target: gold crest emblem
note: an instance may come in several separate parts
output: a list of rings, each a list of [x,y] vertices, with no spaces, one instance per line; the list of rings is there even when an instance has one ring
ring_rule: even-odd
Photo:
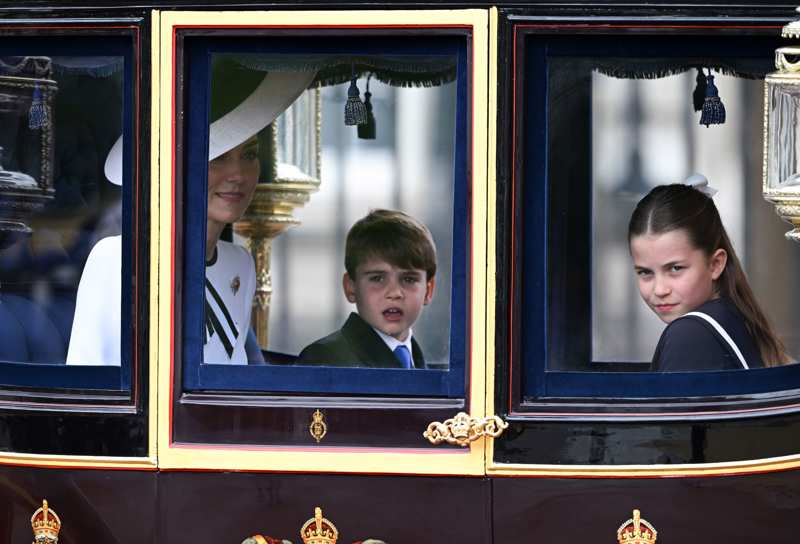
[[[322,509],[319,507],[315,507],[315,515],[303,524],[300,533],[303,544],[336,544],[338,537],[338,530],[332,522],[322,516]],[[258,534],[247,538],[240,544],[293,544],[288,540],[266,536]],[[353,543],[355,544],[387,544],[382,540],[369,538]]]
[[[310,434],[316,441],[318,443],[322,440],[327,433],[327,425],[324,420],[324,415],[318,408],[312,415],[312,421],[309,427]]]
[[[622,524],[617,531],[618,544],[655,544],[657,537],[657,531],[649,522],[641,518],[639,509],[633,509],[633,517]]]
[[[231,280],[230,287],[234,296],[236,295],[240,287],[240,279],[239,275],[237,275]]]
[[[320,507],[316,507],[314,517],[308,520],[302,527],[300,533],[302,540],[304,544],[336,544],[338,537],[338,531],[334,524],[322,516],[322,511]]]
[[[31,524],[34,537],[33,544],[57,544],[61,523],[60,519],[56,512],[49,509],[47,500],[43,500],[40,508],[35,511],[31,518]]]

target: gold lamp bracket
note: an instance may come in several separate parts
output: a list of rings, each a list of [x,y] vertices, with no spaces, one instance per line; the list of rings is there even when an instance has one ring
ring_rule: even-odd
[[[429,424],[423,436],[434,445],[443,443],[454,444],[464,447],[483,436],[488,436],[494,438],[499,437],[509,424],[496,415],[484,418],[473,417],[464,412],[460,412],[454,417],[441,422],[436,421]]]

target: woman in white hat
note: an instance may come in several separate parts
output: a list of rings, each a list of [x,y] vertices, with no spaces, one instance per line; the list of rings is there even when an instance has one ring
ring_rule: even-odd
[[[212,64],[212,78],[209,144],[208,194],[206,245],[205,320],[204,363],[246,364],[248,360],[245,347],[255,286],[255,273],[252,258],[243,247],[219,239],[225,225],[239,220],[249,204],[260,175],[259,150],[256,134],[281,114],[313,80],[315,72],[272,72],[267,75],[243,68],[235,60],[225,59]],[[120,365],[121,236],[114,236],[98,241],[88,258],[81,279],[66,364],[101,365]],[[106,175],[111,182],[121,183],[122,141],[120,137],[106,160]]]

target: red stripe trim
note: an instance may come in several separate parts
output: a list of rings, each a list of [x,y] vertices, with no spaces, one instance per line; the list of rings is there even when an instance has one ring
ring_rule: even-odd
[[[411,29],[442,29],[457,28],[472,29],[474,25],[468,24],[381,24],[377,25],[371,24],[358,25],[356,24],[348,25],[326,24],[313,25],[301,24],[265,24],[261,25],[247,24],[199,24],[195,25],[187,24],[175,25],[172,29],[208,29],[210,30],[223,28],[242,29],[310,29],[402,29],[406,28]]]
[[[516,220],[516,199],[517,181],[516,177],[517,137],[517,51],[519,44],[518,29],[550,29],[561,30],[584,29],[600,30],[609,28],[622,29],[781,29],[783,25],[656,25],[634,24],[595,24],[578,23],[574,24],[514,24],[512,46],[512,86],[513,98],[512,102],[511,175],[511,262],[510,293],[515,293],[515,282],[517,267],[516,243],[523,235],[515,236],[517,231]],[[569,417],[595,417],[599,419],[610,417],[627,417],[631,418],[654,417],[665,419],[678,416],[715,415],[767,412],[776,408],[748,409],[720,411],[634,413],[626,412],[607,413],[601,412],[522,412],[514,411],[514,399],[513,392],[515,360],[513,348],[516,340],[514,333],[514,304],[511,300],[508,311],[509,332],[508,337],[509,360],[507,412],[509,416],[550,417],[554,418]],[[800,407],[800,405],[780,406],[780,409]]]
[[[595,475],[579,474],[566,474],[562,471],[570,470],[568,465],[559,466],[559,470],[549,474],[526,474],[522,473],[508,474],[486,474],[492,478],[521,478],[552,479],[557,478],[606,480],[610,479],[625,480],[648,479],[711,478],[734,477],[742,477],[757,474],[767,474],[794,471],[798,470],[799,466],[776,468],[754,468],[747,470],[737,470],[729,468],[720,472],[708,473],[694,472],[702,470],[715,471],[714,467],[703,467],[703,465],[694,465],[686,469],[672,468],[663,470],[679,472],[684,469],[685,473],[661,474],[599,474]],[[645,465],[639,465],[643,468],[631,469],[630,472],[656,471],[660,469],[649,468]],[[615,470],[613,466],[604,465],[602,469]],[[619,472],[626,472],[625,468],[620,468]],[[575,467],[575,471],[584,470]],[[534,468],[532,470],[548,470]]]
[[[169,305],[170,309],[169,334],[170,347],[169,352],[170,363],[169,398],[169,417],[168,421],[169,429],[169,446],[171,447],[173,440],[174,427],[172,423],[173,419],[174,385],[175,335],[175,254],[176,250],[175,243],[176,184],[175,175],[175,166],[176,162],[175,151],[175,120],[176,116],[175,105],[176,100],[175,91],[176,39],[178,35],[173,27],[172,40],[172,55],[173,69],[171,75],[171,91],[169,99],[171,100],[171,116],[169,121],[171,129],[171,157],[170,180],[172,192],[171,197],[170,240],[170,257],[169,276],[170,288]]]
[[[134,78],[136,82],[134,92],[134,142],[139,142],[141,137],[140,117],[141,111],[141,58],[142,54],[139,27],[134,29],[135,39],[136,57],[134,68]],[[140,240],[139,233],[139,222],[141,178],[140,165],[140,150],[138,145],[133,145],[134,155],[133,175],[132,179],[134,196],[133,201],[134,210],[132,216],[134,237]],[[137,406],[141,395],[138,376],[141,364],[138,348],[140,333],[139,322],[137,318],[132,328],[133,339],[132,348],[133,358],[131,367],[131,383],[134,405]],[[141,278],[138,244],[133,245],[137,250],[133,252],[133,269],[137,278]],[[138,317],[140,309],[138,285],[134,285],[133,305],[134,309],[133,315]]]
[[[514,36],[512,42],[512,72],[511,76],[512,92],[512,127],[511,182],[511,228],[510,269],[509,294],[517,292],[515,282],[517,267],[516,251],[517,239],[515,235],[517,231],[516,220],[516,163],[517,137],[517,50],[518,46],[517,37],[518,26],[514,26]],[[515,359],[514,354],[514,316],[515,302],[509,297],[508,320],[509,324],[508,345],[508,359],[509,363],[508,380],[508,400],[507,413],[513,413],[513,377]]]
[[[101,25],[20,25],[6,25],[0,24],[0,30],[27,30],[36,29],[47,30],[58,29],[81,30],[115,29],[139,29],[138,25],[126,25],[122,26],[116,25],[111,26]]]
[[[703,416],[749,414],[757,414],[774,415],[774,412],[787,410],[800,409],[800,403],[769,407],[734,409],[722,411],[715,411],[711,410],[699,411],[671,412],[616,412],[510,412],[508,416],[533,417],[550,417],[554,418],[565,417],[588,417],[601,419],[611,417],[628,417],[632,418],[653,417],[660,419],[669,419],[678,416]]]
[[[125,471],[133,471],[154,472],[160,470],[155,466],[129,467],[119,466],[101,466],[89,464],[49,464],[39,464],[35,462],[5,462],[0,460],[0,468],[5,467],[20,467],[50,469],[77,469]]]
[[[469,448],[451,448],[446,450],[429,448],[397,448],[375,447],[339,446],[306,446],[284,445],[254,445],[194,443],[180,442],[173,442],[172,447],[176,449],[182,449],[212,451],[216,450],[233,451],[245,451],[295,453],[293,452],[305,453],[370,454],[419,454],[439,456],[444,455],[467,455],[471,452]]]
[[[672,30],[689,29],[729,29],[733,30],[748,29],[781,29],[784,25],[736,25],[714,24],[684,24],[664,25],[642,24],[631,24],[597,23],[593,24],[587,23],[573,23],[539,24],[531,23],[527,24],[526,23],[515,25],[515,40],[517,28],[526,29],[556,29],[560,30],[581,29],[585,29],[600,30],[608,28],[619,29],[668,29]]]
[[[174,379],[175,351],[175,296],[175,188],[176,184],[175,173],[175,75],[177,30],[182,29],[206,28],[210,29],[223,28],[290,28],[294,29],[311,28],[350,28],[355,29],[376,28],[380,29],[391,28],[412,28],[417,29],[456,28],[473,29],[473,25],[461,24],[457,25],[174,25],[172,33],[172,53],[173,61],[171,103],[171,176],[172,192],[171,213],[170,308],[170,366],[169,411],[168,421],[169,429],[168,448],[202,448],[203,446],[194,446],[180,445],[174,441],[173,409],[175,384]],[[475,121],[475,95],[473,90],[470,94],[470,121],[472,129],[470,137],[468,163],[471,174],[469,181],[470,195],[467,204],[471,227],[471,243],[474,244],[475,226],[471,219],[472,211],[472,190],[475,173],[474,163]],[[470,376],[472,365],[472,294],[474,271],[474,263],[470,260],[470,286],[468,299],[469,333],[469,348],[465,368],[465,383],[471,383]],[[221,446],[204,446],[209,449],[233,449],[247,450],[253,447]],[[471,84],[474,85],[476,65],[475,49],[472,45],[472,77]],[[395,452],[404,450],[385,450]]]

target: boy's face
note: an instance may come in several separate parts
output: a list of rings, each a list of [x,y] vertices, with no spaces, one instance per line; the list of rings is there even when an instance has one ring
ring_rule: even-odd
[[[432,299],[435,283],[434,278],[428,279],[425,270],[399,268],[379,258],[371,258],[357,267],[354,279],[345,273],[343,279],[343,286],[346,298],[350,303],[355,303],[360,317],[373,327],[401,341],[405,341],[412,326],[418,318],[424,306],[429,304]]]

